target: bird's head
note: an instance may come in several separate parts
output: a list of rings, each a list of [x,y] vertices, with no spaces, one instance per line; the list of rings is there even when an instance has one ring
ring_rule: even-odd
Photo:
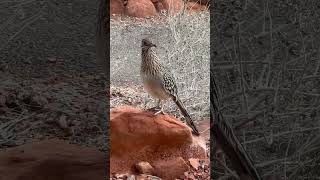
[[[143,49],[147,49],[151,47],[158,47],[156,45],[152,43],[149,39],[145,38],[143,39],[142,40],[141,46]]]

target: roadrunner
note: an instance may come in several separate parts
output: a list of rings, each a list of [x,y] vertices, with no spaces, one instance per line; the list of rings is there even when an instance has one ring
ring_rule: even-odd
[[[163,113],[163,104],[160,108],[161,100],[172,99],[176,104],[185,118],[188,126],[192,128],[194,135],[200,135],[200,134],[195,125],[189,114],[186,110],[183,104],[178,96],[178,92],[175,80],[170,71],[163,66],[159,61],[159,59],[153,49],[157,46],[150,41],[151,40],[146,39],[142,39],[141,47],[142,51],[141,57],[142,57],[141,65],[141,69],[140,73],[144,87],[149,94],[154,97],[158,99],[158,104],[154,109],[159,108],[160,110],[155,114]]]

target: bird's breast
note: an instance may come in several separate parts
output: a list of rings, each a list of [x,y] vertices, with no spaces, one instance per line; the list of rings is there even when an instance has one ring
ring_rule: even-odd
[[[171,97],[170,96],[163,88],[162,83],[158,78],[151,77],[144,74],[141,74],[143,85],[145,90],[152,96],[159,99],[165,100]]]

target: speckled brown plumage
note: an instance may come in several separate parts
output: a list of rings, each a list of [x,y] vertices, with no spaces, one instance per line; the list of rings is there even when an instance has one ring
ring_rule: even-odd
[[[160,63],[159,59],[154,50],[157,46],[147,39],[143,39],[141,44],[142,52],[141,57],[142,55],[141,68],[140,75],[145,88],[149,94],[158,99],[163,100],[172,99],[176,104],[180,110],[182,114],[186,119],[188,126],[192,128],[194,135],[200,135],[200,134],[189,114],[181,101],[178,96],[178,91],[175,80],[170,71]]]

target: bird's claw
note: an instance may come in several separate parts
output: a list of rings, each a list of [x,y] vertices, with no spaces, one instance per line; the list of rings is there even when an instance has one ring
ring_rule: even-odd
[[[155,107],[153,107],[146,110],[149,111],[154,112],[154,115],[163,114],[164,115],[165,114],[162,108],[157,106]]]
[[[147,111],[157,112],[161,110],[161,107],[155,106],[157,107],[148,108]]]
[[[165,114],[162,109],[153,114],[156,115],[160,114],[164,115]]]

